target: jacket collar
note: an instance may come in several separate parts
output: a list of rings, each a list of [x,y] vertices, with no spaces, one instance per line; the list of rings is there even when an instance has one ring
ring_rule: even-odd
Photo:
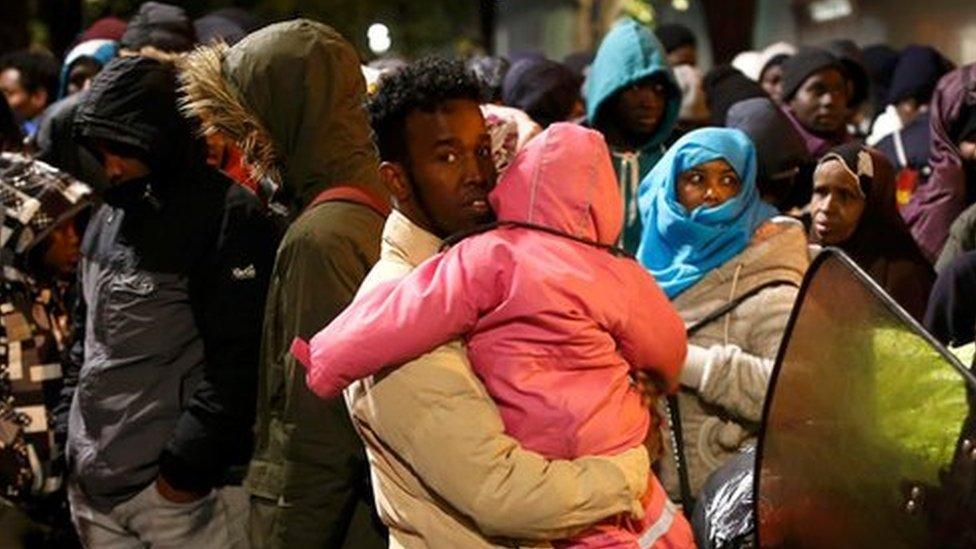
[[[382,243],[381,258],[403,261],[415,267],[439,252],[443,241],[433,234],[421,228],[396,209],[387,217],[382,236]]]
[[[747,248],[737,256],[710,272],[692,287],[675,298],[674,306],[681,311],[714,296],[730,299],[766,282],[779,279],[799,286],[809,263],[809,258],[806,237],[802,224],[794,220],[778,216],[759,229]]]

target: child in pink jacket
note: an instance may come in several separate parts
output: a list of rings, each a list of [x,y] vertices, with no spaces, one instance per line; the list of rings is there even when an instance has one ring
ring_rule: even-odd
[[[650,416],[631,380],[631,370],[644,370],[674,390],[686,351],[685,326],[651,276],[635,261],[609,252],[622,228],[623,208],[607,147],[600,133],[570,124],[555,124],[525,146],[489,197],[502,226],[467,238],[421,265],[407,277],[378,287],[358,299],[307,345],[297,340],[292,352],[308,367],[307,384],[319,397],[335,397],[351,382],[380,372],[385,367],[405,363],[459,336],[465,340],[471,365],[497,404],[508,433],[528,448],[552,459],[615,454],[642,444],[648,431]],[[642,521],[623,518],[603,523],[560,545],[576,547],[693,547],[690,529],[680,513],[675,513],[657,480],[651,475]],[[654,537],[671,521],[662,538]]]

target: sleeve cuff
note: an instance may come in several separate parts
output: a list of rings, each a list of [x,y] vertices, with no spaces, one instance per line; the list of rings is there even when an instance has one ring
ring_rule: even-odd
[[[706,365],[710,355],[709,350],[703,347],[695,345],[689,345],[685,362],[680,375],[680,381],[683,386],[696,390],[700,388],[704,375]]]

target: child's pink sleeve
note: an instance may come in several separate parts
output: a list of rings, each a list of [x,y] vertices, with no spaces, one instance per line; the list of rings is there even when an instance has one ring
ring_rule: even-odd
[[[448,252],[433,257],[401,280],[382,284],[358,298],[330,324],[314,336],[305,350],[299,340],[293,347],[293,352],[308,368],[306,380],[310,389],[323,398],[335,397],[352,382],[375,374],[388,366],[398,366],[422,355],[470,331],[481,314],[492,307],[500,298],[498,270],[491,257],[466,251],[463,243]]]
[[[671,390],[677,389],[679,377],[687,352],[687,338],[686,329],[683,321],[667,297],[649,273],[643,272],[637,275],[637,296],[630,301],[630,315],[619,334],[615,334],[621,353],[634,369],[654,371]]]

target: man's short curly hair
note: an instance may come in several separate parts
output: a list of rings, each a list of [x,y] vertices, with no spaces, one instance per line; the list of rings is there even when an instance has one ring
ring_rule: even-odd
[[[462,60],[434,56],[421,59],[381,77],[376,91],[369,99],[368,108],[375,139],[378,147],[381,159],[391,161],[403,161],[406,155],[405,130],[405,121],[408,114],[416,110],[432,112],[447,100],[466,99],[480,103],[484,92],[481,82],[472,71],[467,70]]]

